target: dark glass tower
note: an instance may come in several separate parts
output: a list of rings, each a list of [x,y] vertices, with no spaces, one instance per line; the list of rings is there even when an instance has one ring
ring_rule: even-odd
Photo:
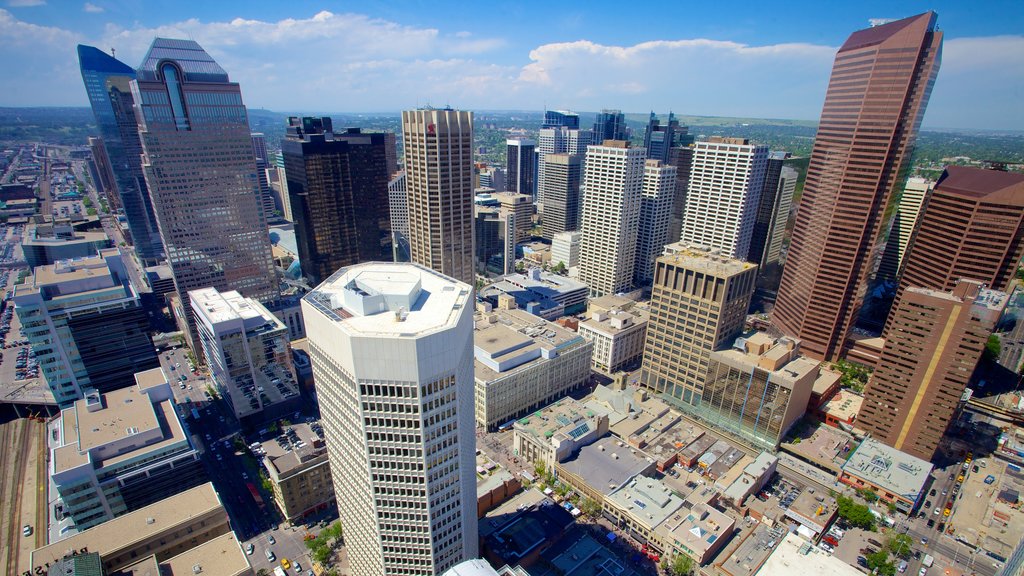
[[[575,113],[567,111],[556,111],[550,110],[545,112],[544,122],[540,128],[545,128],[566,127],[570,129],[579,129],[579,116]]]
[[[78,51],[81,72],[90,102],[116,182],[118,192],[137,255],[145,265],[156,265],[163,258],[163,247],[150,197],[142,170],[141,156],[142,152],[130,83],[136,76],[135,70],[111,56],[94,47],[79,44]]]
[[[594,125],[593,134],[594,132],[593,140],[596,145],[602,145],[605,140],[628,140],[626,125],[623,113],[619,110],[611,110],[605,109],[598,114]]]
[[[681,126],[673,113],[669,113],[667,124],[662,124],[660,120],[655,113],[651,112],[649,121],[645,133],[644,146],[647,150],[647,158],[658,160],[665,164],[670,164],[672,159],[671,148],[686,146],[694,142],[694,137],[689,135],[687,126]]]

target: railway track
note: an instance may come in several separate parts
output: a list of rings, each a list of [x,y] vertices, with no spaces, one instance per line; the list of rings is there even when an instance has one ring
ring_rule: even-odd
[[[18,419],[4,426],[3,440],[5,448],[14,447],[13,451],[5,449],[0,460],[0,468],[3,472],[3,485],[0,494],[3,500],[2,511],[2,522],[5,531],[3,553],[4,573],[10,576],[18,576],[20,546],[22,538],[19,520],[19,509],[24,488],[23,481],[28,451],[31,438],[30,421],[26,419]]]

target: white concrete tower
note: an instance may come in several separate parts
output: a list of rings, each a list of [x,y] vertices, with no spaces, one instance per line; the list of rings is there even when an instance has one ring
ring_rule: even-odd
[[[655,261],[663,252],[668,239],[669,225],[676,186],[677,168],[654,159],[648,159],[645,164],[644,171],[640,219],[638,228],[636,261],[634,274],[637,285],[649,284],[653,278]]]
[[[472,287],[418,265],[391,263],[365,263],[341,269],[303,298],[302,303],[334,484],[354,576],[439,575],[460,562],[477,557]]]

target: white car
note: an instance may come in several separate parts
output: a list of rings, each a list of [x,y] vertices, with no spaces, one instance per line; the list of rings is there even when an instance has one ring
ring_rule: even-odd
[[[834,548],[830,545],[827,543],[823,542],[819,544],[819,548],[830,554],[834,552]]]

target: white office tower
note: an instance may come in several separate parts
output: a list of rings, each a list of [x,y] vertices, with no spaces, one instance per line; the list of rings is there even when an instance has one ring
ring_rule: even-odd
[[[404,171],[397,171],[392,177],[388,184],[389,210],[392,228],[393,259],[397,262],[409,262],[409,218],[406,176]]]
[[[757,210],[765,180],[769,149],[765,146],[751,145],[747,139],[714,137],[706,141],[697,143],[694,151],[680,243],[718,250],[725,256],[746,260],[757,214]]]
[[[555,234],[551,246],[551,261],[552,265],[563,264],[568,268],[578,267],[580,246],[582,239],[582,233],[578,231],[568,231]]]
[[[799,175],[797,170],[788,166],[783,166],[776,192],[776,204],[770,225],[767,245],[762,263],[762,267],[779,262],[786,229],[789,219],[792,205],[792,201]],[[770,191],[765,189],[763,193],[767,193]]]
[[[546,169],[546,155],[555,154],[584,155],[588,146],[593,143],[593,132],[589,130],[581,130],[564,126],[542,127],[539,131],[537,145],[538,164],[537,181],[537,203],[543,203],[543,191]]]
[[[416,264],[366,263],[343,268],[303,298],[302,303],[332,474],[353,576],[439,575],[459,563],[478,556],[475,460],[473,333],[472,287]]]
[[[677,167],[664,164],[659,160],[648,159],[644,167],[643,186],[640,218],[638,227],[636,261],[634,276],[637,285],[649,284],[653,278],[655,261],[663,252],[668,239],[669,227],[675,191]]]
[[[630,147],[627,141],[607,140],[603,146],[590,146],[587,150],[583,189],[582,241],[580,255],[580,280],[589,286],[591,297],[610,295],[631,290],[636,260],[636,249],[645,162],[646,149]]]

